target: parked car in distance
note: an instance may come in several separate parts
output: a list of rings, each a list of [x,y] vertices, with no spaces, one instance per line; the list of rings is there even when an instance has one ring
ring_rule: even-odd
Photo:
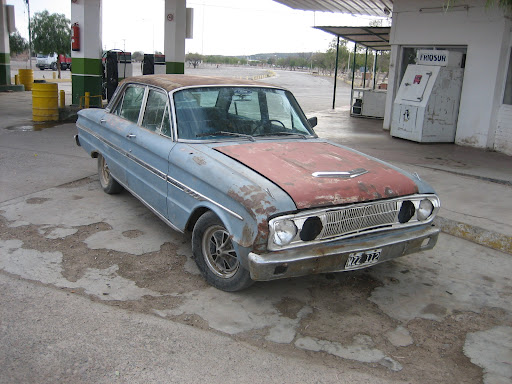
[[[313,131],[317,118],[307,119],[292,94],[287,90],[252,81],[181,75],[149,75],[125,79],[119,86],[106,109],[81,110],[78,115],[76,143],[97,160],[100,183],[105,193],[114,194],[126,188],[174,230],[192,233],[192,248],[195,261],[206,280],[219,289],[232,292],[243,289],[255,282],[320,273],[357,270],[413,253],[434,248],[439,232],[432,222],[440,207],[440,201],[431,187],[419,178],[372,157],[320,138]]]
[[[57,70],[57,68],[59,62],[62,70],[71,69],[71,58],[67,56],[62,54],[58,55],[56,53],[48,55],[41,54],[37,54],[36,61],[36,67],[42,70],[49,69],[53,70]]]

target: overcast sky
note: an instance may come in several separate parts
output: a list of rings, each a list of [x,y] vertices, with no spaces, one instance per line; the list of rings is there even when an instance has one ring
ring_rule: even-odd
[[[296,52],[325,51],[334,36],[312,28],[314,26],[351,25],[368,25],[373,18],[330,13],[297,11],[270,0],[187,0],[187,7],[194,8],[194,38],[186,40],[186,52],[196,52],[204,54],[237,55],[277,52]],[[163,52],[164,20],[164,0],[103,0],[103,49],[117,48],[132,52],[139,51],[149,53],[155,50]],[[70,20],[71,6],[69,0],[30,0],[30,8],[31,16],[46,9],[51,13],[63,13]],[[27,9],[24,0],[7,0],[7,4],[15,4],[16,18],[16,26],[21,35],[28,39],[27,23]]]

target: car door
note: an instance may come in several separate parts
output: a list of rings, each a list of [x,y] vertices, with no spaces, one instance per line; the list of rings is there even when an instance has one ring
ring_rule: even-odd
[[[170,136],[170,127],[168,94],[163,90],[146,86],[139,118],[137,124],[132,125],[126,136],[129,142],[129,156],[133,163],[133,167],[127,175],[129,190],[152,208],[161,216],[167,219],[167,183],[168,161],[169,154],[174,144]]]
[[[99,120],[97,131],[104,140],[106,145],[102,148],[101,152],[107,162],[110,172],[116,180],[129,189],[128,174],[133,171],[134,164],[129,155],[132,144],[128,137],[129,133],[133,130],[133,126],[137,124],[145,91],[145,86],[140,86],[128,85],[122,89],[115,95],[110,109],[105,110]]]

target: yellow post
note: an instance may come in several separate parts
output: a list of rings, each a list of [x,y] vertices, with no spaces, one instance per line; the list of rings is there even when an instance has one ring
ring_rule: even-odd
[[[20,85],[19,80],[19,75],[16,74],[15,77],[15,85]]]
[[[60,108],[64,108],[65,106],[65,92],[64,90],[60,90]]]
[[[89,108],[90,104],[90,92],[85,92],[85,99],[84,106],[85,108]]]
[[[53,79],[56,79],[56,72],[53,72]]]

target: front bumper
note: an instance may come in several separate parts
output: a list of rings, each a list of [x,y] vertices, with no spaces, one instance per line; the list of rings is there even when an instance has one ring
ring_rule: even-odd
[[[361,269],[406,255],[433,248],[437,242],[440,230],[432,226],[417,229],[411,228],[407,230],[396,231],[351,239],[347,239],[280,251],[270,252],[260,255],[251,252],[248,257],[249,270],[252,280],[263,281],[313,274],[346,271],[345,266],[350,254],[380,249],[381,253],[377,263],[350,268],[349,270]]]

